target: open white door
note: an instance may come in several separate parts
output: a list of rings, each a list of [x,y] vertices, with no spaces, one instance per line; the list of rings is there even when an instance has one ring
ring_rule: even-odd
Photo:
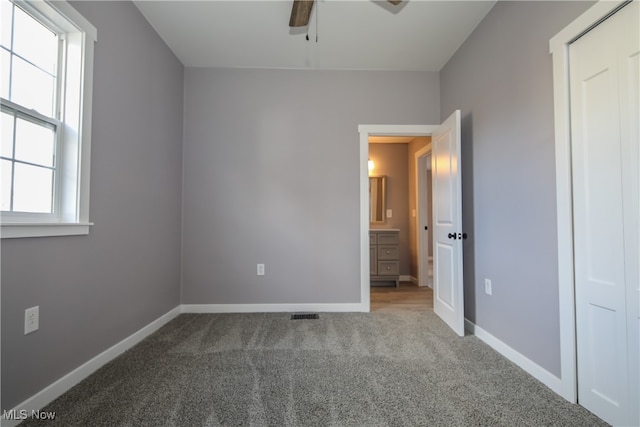
[[[460,111],[456,110],[432,135],[433,224],[434,290],[434,311],[441,318],[460,336],[464,336],[463,266],[462,241],[463,237],[462,226],[461,177],[459,156],[460,152]]]

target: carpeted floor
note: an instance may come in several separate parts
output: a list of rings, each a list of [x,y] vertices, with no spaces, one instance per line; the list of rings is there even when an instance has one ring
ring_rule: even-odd
[[[189,314],[181,315],[135,347],[102,368],[43,409],[56,412],[55,421],[39,421],[48,426],[422,426],[593,426],[607,425],[582,407],[568,403],[473,336],[456,337],[432,312],[406,312],[402,313],[322,313],[319,320],[290,320],[290,314]],[[21,426],[37,425],[38,421],[26,420]]]

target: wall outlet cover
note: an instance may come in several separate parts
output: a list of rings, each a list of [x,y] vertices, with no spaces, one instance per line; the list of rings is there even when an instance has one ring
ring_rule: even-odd
[[[488,295],[492,295],[492,283],[490,279],[485,279],[485,293]]]
[[[24,333],[25,335],[36,331],[39,329],[39,306],[35,306],[25,310],[25,324]]]

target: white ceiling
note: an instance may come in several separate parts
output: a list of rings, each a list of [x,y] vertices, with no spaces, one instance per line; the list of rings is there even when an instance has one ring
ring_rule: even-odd
[[[184,65],[190,67],[226,67],[314,69],[418,70],[439,71],[492,7],[495,1],[453,1],[405,0],[397,7],[385,1],[359,0],[317,0],[308,28],[290,29],[288,25],[292,0],[273,0],[251,1],[240,0],[162,1],[136,0],[135,4]],[[308,29],[310,41],[305,39]]]

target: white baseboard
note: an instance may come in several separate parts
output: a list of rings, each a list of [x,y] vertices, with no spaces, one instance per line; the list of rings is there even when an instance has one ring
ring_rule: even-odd
[[[11,412],[15,414],[25,413],[31,415],[33,411],[38,411],[80,382],[86,378],[98,369],[135,345],[148,336],[156,331],[180,314],[180,305],[136,332],[88,361],[48,386],[33,396],[16,406]],[[3,415],[1,422],[3,427],[12,427],[24,420],[6,420]]]
[[[181,313],[244,313],[277,312],[362,312],[368,311],[364,304],[358,303],[302,303],[298,304],[183,304],[181,307]]]
[[[403,282],[407,282],[412,281],[412,276],[408,275],[400,275],[399,278],[400,281]]]
[[[409,280],[412,284],[417,285],[419,284],[418,278],[417,278],[413,276],[409,276]]]
[[[562,380],[551,373],[500,340],[478,326],[474,324],[465,318],[465,330],[474,335],[491,347],[496,351],[525,371],[556,393],[562,396],[563,387]]]

